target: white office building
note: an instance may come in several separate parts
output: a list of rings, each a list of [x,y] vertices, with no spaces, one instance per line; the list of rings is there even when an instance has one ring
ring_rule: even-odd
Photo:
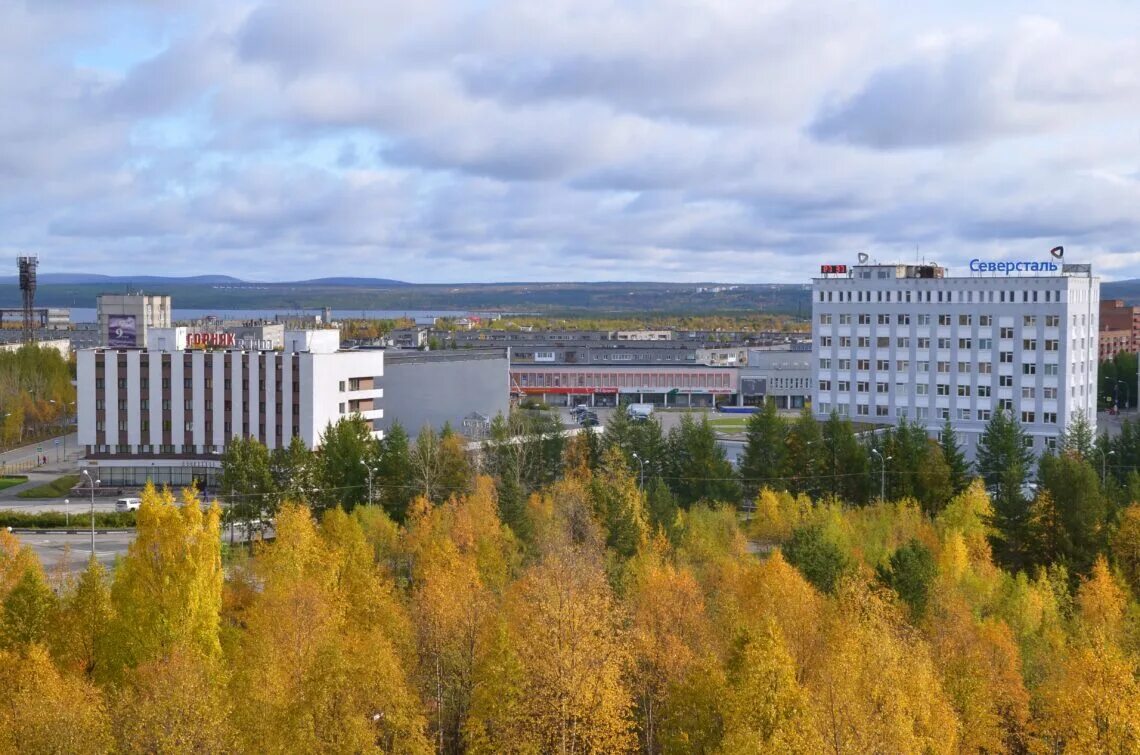
[[[326,426],[349,414],[361,414],[380,437],[383,351],[340,351],[337,330],[285,331],[283,348],[248,349],[225,334],[188,332],[187,328],[149,328],[146,349],[86,349],[77,353],[78,439],[87,452],[83,464],[106,486],[136,486],[149,480],[178,487],[194,482],[214,488],[220,467],[220,457],[230,438],[255,438],[272,449],[286,446],[297,436],[311,449],[319,445]]]
[[[1098,345],[1099,284],[1088,265],[1063,265],[1053,262],[994,263],[973,260],[968,276],[950,276],[938,265],[872,264],[825,266],[813,283],[813,331],[814,413],[822,419],[834,411],[855,421],[893,425],[903,419],[923,425],[935,437],[948,417],[971,459],[984,427],[997,410],[1011,411],[1031,438],[1036,454],[1055,446],[1071,420],[1083,414],[1095,430]]]

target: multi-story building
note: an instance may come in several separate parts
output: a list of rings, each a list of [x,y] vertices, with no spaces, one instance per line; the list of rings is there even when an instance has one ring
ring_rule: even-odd
[[[813,390],[812,352],[809,344],[804,344],[802,348],[798,346],[789,348],[749,349],[747,366],[740,368],[740,400],[743,405],[762,406],[765,401],[772,400],[778,410],[800,410],[811,401]]]
[[[297,436],[310,448],[317,447],[328,424],[355,412],[370,422],[379,436],[383,392],[378,383],[383,374],[384,356],[381,351],[341,351],[337,330],[286,331],[282,349],[244,349],[227,333],[188,333],[186,328],[149,329],[146,349],[91,349],[77,352],[78,443],[86,449],[85,463],[106,486],[141,485],[147,480],[179,487],[194,482],[213,488],[220,468],[220,456],[231,438],[255,438],[272,449],[288,445]]]
[[[171,296],[137,294],[102,294],[97,297],[97,320],[103,348],[140,348],[147,343],[147,333],[150,328],[171,328]]]
[[[1124,352],[1131,353],[1140,352],[1140,307],[1127,305],[1121,300],[1102,300],[1100,304],[1099,339],[1099,355],[1102,362],[1111,359],[1118,353]]]
[[[937,265],[884,265],[828,266],[813,282],[813,369],[815,381],[813,412],[822,419],[833,411],[865,423],[894,424],[904,419],[924,425],[933,436],[948,418],[972,458],[979,436],[995,411],[1008,411],[1021,422],[1038,453],[1053,447],[1073,418],[1083,414],[1095,428],[1099,283],[1087,265],[1061,265],[1051,262],[975,262],[971,263],[972,276],[952,277]]]

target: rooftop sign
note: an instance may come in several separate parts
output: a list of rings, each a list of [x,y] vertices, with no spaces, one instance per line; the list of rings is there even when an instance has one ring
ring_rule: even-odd
[[[987,261],[976,259],[972,259],[969,264],[969,268],[972,272],[987,273],[1004,273],[1008,275],[1012,273],[1029,272],[1055,272],[1059,269],[1057,264],[1049,261]]]
[[[236,338],[234,333],[206,333],[198,332],[188,334],[187,339],[189,347],[234,347],[236,344]]]

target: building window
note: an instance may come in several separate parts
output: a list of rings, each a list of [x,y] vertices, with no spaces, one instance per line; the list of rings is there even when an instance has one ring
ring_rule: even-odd
[[[876,405],[876,416],[883,417],[888,416],[888,406],[884,405]]]
[[[959,326],[968,326],[972,325],[972,315],[967,314],[959,315]]]
[[[939,326],[947,326],[951,325],[951,316],[948,314],[940,314],[938,320]]]
[[[910,325],[910,314],[898,314],[896,320],[897,318],[897,324],[902,325]],[[909,300],[909,291],[908,293],[908,302]]]
[[[1037,370],[1036,369],[1037,365],[1033,363],[1023,363],[1022,367],[1022,371],[1024,375],[1032,375],[1036,374]]]
[[[1025,315],[1023,318],[1023,327],[1036,327],[1036,315]]]
[[[864,404],[857,404],[857,415],[863,416],[867,416],[869,413],[868,409],[868,405]]]
[[[961,338],[958,345],[959,349],[968,350],[972,349],[972,339],[968,338]]]
[[[1000,330],[1000,338],[1008,340],[1014,338],[1014,331],[1012,327],[1001,327]]]
[[[987,385],[978,385],[976,391],[977,389],[977,396],[985,398],[991,396],[991,386]]]
[[[982,327],[988,327],[992,326],[992,315],[979,315],[979,325]]]
[[[988,350],[992,349],[992,338],[980,338],[978,342],[978,348],[981,350]]]
[[[938,383],[937,388],[936,395],[941,396],[950,396],[950,386],[947,384]]]
[[[958,372],[967,374],[972,371],[972,363],[968,362],[960,361],[958,364]]]
[[[819,323],[822,325],[828,325],[832,324],[832,315],[824,313],[819,315]]]
[[[344,380],[338,382],[338,388],[339,392],[345,392],[346,384]],[[341,413],[343,413],[343,404],[342,406]]]
[[[870,314],[860,314],[858,318],[858,323],[861,325],[870,325]]]
[[[1060,315],[1046,315],[1045,320],[1045,327],[1059,327]]]
[[[1035,412],[1031,411],[1021,411],[1021,422],[1029,424],[1030,423],[1035,423],[1036,419]]]
[[[1036,339],[1023,339],[1023,350],[1030,351],[1034,351],[1037,347],[1037,343]]]
[[[999,375],[999,387],[1013,387],[1013,375]]]
[[[345,402],[340,402],[338,408],[339,414],[345,414]]]
[[[879,314],[877,318],[877,323],[880,325],[890,325],[890,316],[887,314]]]
[[[992,411],[989,409],[978,409],[978,420],[983,421],[989,421],[992,417]]]
[[[866,381],[858,381],[856,391],[858,393],[864,393],[864,394],[869,392],[869,383]]]
[[[958,385],[957,390],[957,395],[960,397],[969,397],[971,394],[971,386],[967,385]]]
[[[1013,359],[1013,352],[1008,352],[1004,351],[1000,352],[1000,356],[999,361],[1002,363],[1008,363],[1012,364],[1014,360]]]
[[[966,408],[961,408],[957,410],[957,419],[967,421],[972,419],[972,413],[970,409]]]

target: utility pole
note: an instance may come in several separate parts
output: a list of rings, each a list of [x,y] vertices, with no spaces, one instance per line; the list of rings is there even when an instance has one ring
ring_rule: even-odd
[[[94,497],[95,487],[100,484],[100,480],[94,479],[87,469],[81,470],[81,475],[86,477],[88,481],[90,493],[90,545],[92,558],[95,558],[95,518]]]
[[[881,474],[880,497],[880,501],[885,501],[885,463],[893,458],[889,456],[885,457],[876,449],[871,449],[872,453],[879,457],[881,461]]]

